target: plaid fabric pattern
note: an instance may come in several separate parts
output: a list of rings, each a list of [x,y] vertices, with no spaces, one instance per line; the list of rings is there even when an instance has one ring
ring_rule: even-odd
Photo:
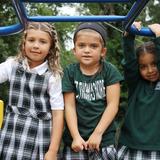
[[[84,150],[79,152],[75,152],[69,147],[64,147],[63,154],[63,158],[62,156],[61,160],[117,160],[117,154],[115,149],[113,145],[109,146],[105,148],[102,148],[100,152],[95,151],[91,151],[87,150],[89,151]]]
[[[23,67],[20,65],[12,69],[12,74],[10,84],[9,101],[9,105],[7,106],[7,110],[4,118],[4,122],[0,134],[0,159],[5,160],[44,160],[44,155],[48,149],[50,143],[51,123],[51,116],[49,100],[49,96],[47,92],[47,86],[49,78],[51,74],[47,71],[45,75],[39,75],[31,73],[24,71]]]
[[[144,150],[146,151],[142,150],[144,151],[133,149],[131,149],[125,146],[121,146],[118,150],[118,160],[160,160],[160,151],[150,151]]]

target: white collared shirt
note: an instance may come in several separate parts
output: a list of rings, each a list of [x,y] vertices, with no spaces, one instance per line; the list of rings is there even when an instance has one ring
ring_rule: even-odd
[[[49,80],[48,89],[48,94],[50,95],[50,99],[51,109],[54,110],[62,110],[64,109],[64,105],[62,91],[61,77],[56,75],[52,75]],[[0,64],[0,83],[2,83],[6,81],[10,81],[12,69],[14,64],[18,63],[15,59],[14,57],[10,57],[4,62]],[[48,68],[48,61],[46,61],[40,65],[35,67],[31,69],[30,68],[28,64],[27,59],[25,59],[22,64],[23,68],[29,72],[34,73],[41,75],[45,73]]]

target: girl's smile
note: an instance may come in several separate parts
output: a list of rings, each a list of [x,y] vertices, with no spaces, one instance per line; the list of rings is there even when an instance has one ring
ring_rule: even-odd
[[[51,39],[50,35],[46,32],[39,30],[38,30],[31,29],[27,31],[27,35],[26,38],[24,45],[25,55],[27,57],[31,68],[35,67],[41,64],[45,61],[46,57],[49,53],[49,52],[51,45]]]

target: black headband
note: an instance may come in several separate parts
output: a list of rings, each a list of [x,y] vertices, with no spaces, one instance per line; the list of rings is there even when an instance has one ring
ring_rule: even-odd
[[[105,29],[104,26],[98,23],[92,22],[84,22],[86,23],[82,23],[76,28],[73,39],[75,41],[76,34],[81,30],[84,29],[91,29],[99,33],[101,36],[104,42],[105,45],[106,43],[107,34]]]

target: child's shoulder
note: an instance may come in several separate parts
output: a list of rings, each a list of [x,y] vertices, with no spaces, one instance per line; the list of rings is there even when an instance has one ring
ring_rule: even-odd
[[[74,77],[75,74],[80,72],[80,68],[79,63],[74,63],[67,65],[64,69],[64,75],[66,76],[67,75],[71,77]]]
[[[72,64],[68,64],[64,69],[64,70],[68,70],[73,71],[75,70],[79,67],[79,63],[70,63]]]
[[[111,68],[117,68],[115,65],[110,62],[109,62],[105,60],[104,62],[103,60],[103,65],[106,69]]]
[[[5,62],[8,66],[12,66],[17,64],[18,62],[16,58],[16,57],[11,56],[7,58]]]
[[[117,66],[113,64],[110,62],[106,62],[108,61],[104,62],[104,66],[103,64],[104,68],[103,66],[103,72],[106,74],[112,74],[115,75],[113,74],[117,75],[115,74],[120,75],[121,74]]]

